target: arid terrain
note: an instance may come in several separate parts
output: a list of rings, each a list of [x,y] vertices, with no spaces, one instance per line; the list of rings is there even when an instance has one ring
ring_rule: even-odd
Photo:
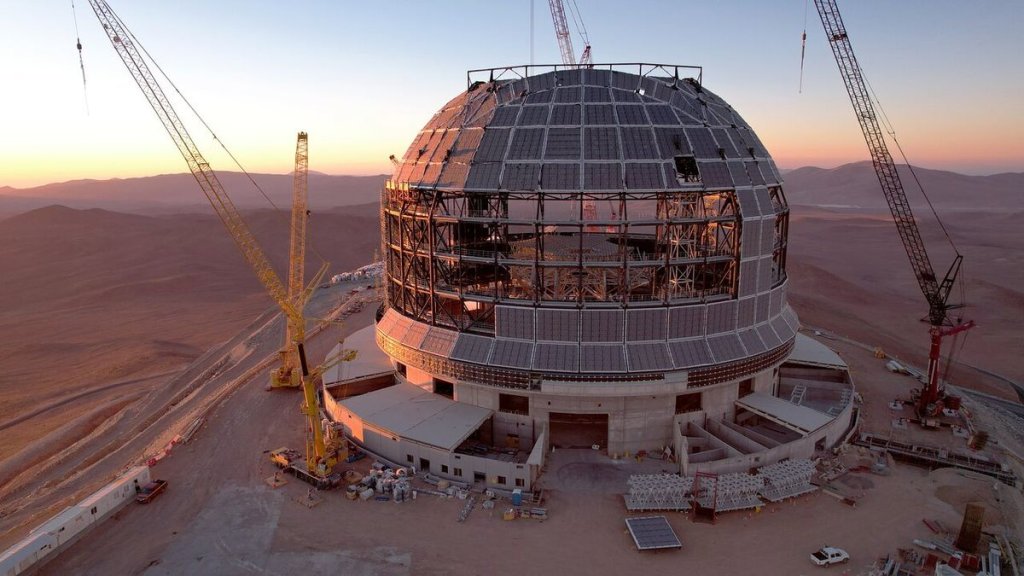
[[[253,359],[208,380],[241,374],[276,346],[270,328],[257,344],[238,335],[269,322],[271,303],[216,219],[192,201],[160,204],[161,192],[132,207],[124,188],[64,202],[77,208],[31,204],[72,194],[67,187],[21,194],[17,203],[0,194],[0,269],[5,271],[0,287],[0,521],[0,547],[6,546],[60,505],[62,496],[87,493],[91,484],[60,464],[67,445],[120,426],[134,434],[133,418],[158,402],[176,403],[177,397],[159,398],[164,388],[188,392],[193,375],[181,372],[214,347],[227,358],[242,350]],[[255,496],[268,469],[261,451],[302,440],[294,396],[263,393],[261,377],[234,393],[229,403],[213,411],[195,443],[159,466],[176,488],[146,512],[126,511],[46,569],[55,573],[139,573],[177,573],[191,571],[182,559],[220,518],[235,519],[250,500],[279,524],[277,532],[245,535],[210,545],[209,564],[193,566],[196,571],[245,573],[244,567],[214,563],[249,550],[237,542],[261,542],[270,572],[343,565],[364,574],[592,572],[602,568],[627,573],[640,567],[621,523],[622,511],[617,496],[586,490],[555,495],[551,506],[562,516],[536,527],[503,524],[498,517],[475,517],[467,524],[455,524],[458,504],[428,499],[408,507],[332,500],[314,510],[317,522],[307,523],[305,509],[286,501],[301,489],[293,484],[266,500]],[[790,299],[804,324],[876,346],[922,366],[927,343],[926,309],[869,165],[857,164],[830,170],[808,168],[788,172],[786,190],[792,210],[789,251]],[[921,536],[920,507],[952,526],[969,497],[990,498],[991,483],[948,473],[904,469],[891,478],[872,478],[879,496],[835,519],[836,501],[821,494],[758,516],[732,515],[716,527],[694,531],[682,518],[672,518],[696,567],[740,574],[753,567],[737,558],[716,565],[699,560],[700,548],[730,556],[716,530],[733,528],[748,551],[776,559],[780,574],[800,573],[806,565],[806,552],[826,537],[842,539],[861,564]],[[925,180],[946,227],[964,255],[968,307],[963,314],[979,324],[958,347],[960,360],[1019,382],[1024,381],[1020,327],[1024,319],[1024,232],[1015,224],[1024,214],[1024,174],[973,177],[929,171]],[[313,210],[310,242],[338,272],[372,261],[378,242],[376,205],[348,202],[373,200],[368,191],[347,193],[340,183],[338,192]],[[862,350],[838,343],[861,387],[882,395],[905,384]],[[247,219],[280,271],[287,253],[287,218],[270,210],[247,210]],[[1005,381],[956,365],[948,376],[956,384],[1016,400]],[[166,519],[132,554],[118,560],[117,544],[148,528],[157,514]],[[671,569],[679,556],[665,553],[643,556],[644,569]],[[944,236],[918,212],[929,246],[940,246]],[[137,441],[135,458],[163,439],[155,433]],[[941,276],[952,256],[936,249],[932,263]],[[371,310],[363,310],[345,330],[369,323]],[[25,473],[42,462],[46,477],[28,480]],[[99,456],[84,456],[66,465],[91,465]],[[439,545],[421,536],[441,526]],[[549,545],[553,539],[572,554],[555,554]],[[57,498],[44,498],[54,486],[67,487]],[[309,548],[326,552],[296,561]],[[315,269],[320,257],[310,254],[308,269]],[[465,544],[462,555],[452,551],[456,541]],[[32,511],[19,506],[35,497]],[[187,528],[190,541],[175,538]],[[286,192],[275,196],[286,207]]]

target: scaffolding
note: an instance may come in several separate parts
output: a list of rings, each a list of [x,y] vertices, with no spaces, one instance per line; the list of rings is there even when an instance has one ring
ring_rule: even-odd
[[[643,511],[685,511],[690,509],[690,504],[688,498],[693,485],[693,478],[680,476],[675,474],[656,474],[652,475],[631,475],[628,481],[628,492],[624,497],[627,510],[632,512]]]

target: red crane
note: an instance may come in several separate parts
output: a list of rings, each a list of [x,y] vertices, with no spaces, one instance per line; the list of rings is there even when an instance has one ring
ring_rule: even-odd
[[[917,401],[917,412],[922,415],[932,415],[941,411],[943,394],[939,390],[940,377],[939,372],[942,338],[963,332],[975,326],[972,320],[951,319],[948,312],[963,305],[949,303],[950,293],[956,281],[962,262],[962,255],[957,252],[953,261],[941,281],[936,276],[893,159],[885,143],[874,105],[835,0],[815,0],[816,7],[869,150],[873,166],[920,288],[928,303],[931,340],[927,381]]]

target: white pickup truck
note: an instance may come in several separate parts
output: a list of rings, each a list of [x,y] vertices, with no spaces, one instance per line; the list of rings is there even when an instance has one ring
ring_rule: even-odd
[[[825,546],[810,555],[812,562],[817,565],[825,567],[832,564],[848,562],[850,558],[848,553],[844,550],[835,547]]]

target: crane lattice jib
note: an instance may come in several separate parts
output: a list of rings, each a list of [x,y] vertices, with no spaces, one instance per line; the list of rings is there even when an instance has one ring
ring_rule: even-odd
[[[959,265],[959,255],[941,285],[937,280],[894,162],[886,146],[873,104],[835,0],[815,0],[817,9],[871,155],[873,165],[919,285],[929,304],[929,318],[932,325],[940,325],[945,322],[947,309],[946,301]]]
[[[563,63],[567,66],[576,66],[576,61],[562,0],[549,0],[549,4],[554,24],[556,36],[559,44]]]
[[[288,298],[296,310],[302,310],[305,304],[303,300],[307,218],[308,194],[308,137],[306,132],[299,132],[297,139],[295,158],[295,171],[293,181],[293,197],[291,221],[290,261],[288,291]],[[296,326],[289,327],[294,341],[304,340],[304,322],[299,322]]]
[[[299,315],[288,299],[286,289],[225,191],[217,176],[203,157],[133,42],[130,34],[110,7],[103,0],[88,0],[113,46],[147,99],[187,163],[192,174],[212,206],[261,282],[288,317]]]

